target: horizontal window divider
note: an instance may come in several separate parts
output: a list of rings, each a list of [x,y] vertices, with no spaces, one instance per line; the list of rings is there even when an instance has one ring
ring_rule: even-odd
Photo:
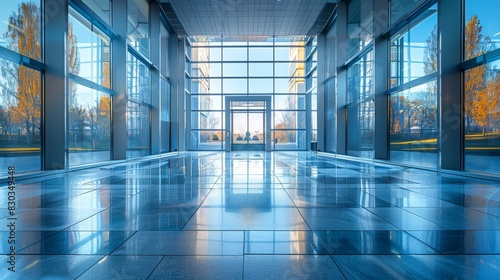
[[[380,36],[384,38],[389,38],[402,31],[402,29],[406,27],[412,21],[413,21],[419,17],[428,9],[438,2],[436,0],[423,0],[417,5],[416,5],[411,9],[403,16],[388,28],[381,32]]]
[[[325,85],[329,82],[335,79],[337,76],[336,74],[333,75],[325,79],[322,83],[322,84],[326,84]]]
[[[316,47],[315,46],[307,56],[306,55],[305,61],[311,61],[313,56],[316,51]]]
[[[397,86],[386,91],[388,92],[385,92],[389,95],[418,86],[422,85],[437,79],[438,77],[438,73],[436,72],[431,74],[430,74],[416,79],[399,86]]]
[[[86,87],[113,95],[114,93],[112,90],[106,87],[76,75],[72,73],[68,73],[68,78],[73,81]]]
[[[347,68],[351,66],[361,59],[361,58],[373,49],[373,47],[374,41],[372,40],[369,44],[362,49],[356,53],[351,57],[340,67],[345,68]]]
[[[152,108],[154,107],[150,104],[140,100],[132,99],[128,99],[127,102],[129,102],[137,104],[141,106],[143,106],[151,109]]]
[[[497,49],[477,57],[468,60],[463,62],[460,66],[461,70],[467,70],[481,65],[490,63],[500,59],[500,49]]]
[[[131,45],[127,45],[127,49],[129,53],[144,64],[149,68],[153,67],[153,63],[147,58],[137,50],[133,47]]]
[[[189,61],[190,63],[205,64],[224,64],[245,63],[251,63],[249,64],[256,63],[268,63],[266,64],[273,63],[306,63],[306,61],[304,60],[261,60],[257,61],[247,60],[233,60],[229,61],[223,60],[218,60],[216,61]]]
[[[312,75],[315,70],[317,70],[317,65],[316,65],[313,67],[307,72],[306,77],[308,77]]]
[[[345,105],[346,108],[351,108],[360,104],[368,102],[374,102],[375,98],[375,95],[372,96],[374,97],[367,97],[362,99],[358,99],[354,101],[350,102]]]
[[[223,79],[221,80],[228,79],[303,79],[308,78],[305,76],[227,76],[221,77],[223,76],[205,77],[201,77],[197,76],[193,77],[189,76],[190,79],[194,80],[198,80]]]
[[[41,71],[46,70],[46,68],[45,64],[37,60],[28,57],[11,50],[4,47],[0,47],[0,57],[23,66],[34,69],[35,70]]]
[[[94,26],[95,26],[108,36],[113,39],[120,38],[120,36],[112,30],[108,24],[103,21],[100,17],[81,0],[69,0],[69,5],[92,24]]]
[[[164,76],[164,74],[160,72],[160,78],[168,82],[169,83],[171,83],[171,81],[170,77],[166,76]]]

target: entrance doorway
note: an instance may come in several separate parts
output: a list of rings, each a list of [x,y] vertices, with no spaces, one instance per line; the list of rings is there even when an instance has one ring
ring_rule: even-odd
[[[257,151],[265,151],[265,111],[255,111],[253,110],[241,111],[231,110],[232,120],[232,125],[231,129],[232,135],[232,146],[231,150],[236,151],[246,150]]]
[[[271,97],[263,96],[226,96],[226,151],[270,151],[271,147],[270,138],[270,130],[271,116],[270,111]]]

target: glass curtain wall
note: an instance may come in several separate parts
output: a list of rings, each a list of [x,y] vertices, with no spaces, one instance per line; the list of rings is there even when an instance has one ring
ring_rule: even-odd
[[[311,112],[311,133],[311,141],[317,141],[317,125],[318,121],[317,118],[318,106],[317,99],[318,95],[317,88],[317,38],[315,38],[309,42],[306,47],[307,54],[306,63],[306,74],[307,72],[306,85],[307,92],[310,96]]]
[[[500,40],[498,15],[496,11],[500,8],[500,2],[493,0],[478,1],[466,0],[465,5],[464,34],[464,48],[465,52],[464,62],[470,65],[464,73],[464,117],[465,169],[500,174],[500,61],[499,56]],[[486,59],[487,55],[494,59]]]
[[[390,114],[389,118],[390,128],[390,161],[432,166],[437,166],[438,158],[437,150],[438,142],[438,97],[437,82],[438,60],[437,6],[435,4],[419,17],[413,20],[396,35],[391,38],[390,44]]]
[[[41,1],[18,1],[3,1],[0,13],[0,18],[3,22],[0,26],[0,52],[4,58],[0,58],[0,166],[5,167],[12,165],[16,166],[16,172],[24,172],[41,170],[42,166],[41,160],[42,110],[42,75],[39,68],[43,61],[42,54],[42,37],[43,27],[41,22],[42,16]],[[23,65],[18,64],[22,61]]]
[[[191,150],[224,150],[226,130],[224,116],[224,97],[228,95],[273,95],[271,138],[273,150],[297,150],[306,148],[305,119],[306,106],[305,69],[305,39],[291,38],[270,38],[252,42],[227,40],[221,42],[220,38],[191,38],[187,41],[186,68],[187,93],[190,100],[190,136]]]
[[[151,79],[149,57],[149,2],[146,0],[127,0],[128,20],[128,32],[127,41],[129,48],[127,55],[127,94],[128,98],[127,103],[127,158],[145,156],[150,154],[151,142]]]
[[[111,152],[111,101],[110,78],[111,74],[110,63],[110,38],[71,7],[69,11],[68,36],[68,52],[67,56],[69,77],[67,98],[68,124],[67,130],[68,134],[69,160],[69,166],[91,163],[110,160]]]
[[[370,51],[348,68],[347,119],[347,154],[353,156],[366,158],[370,159],[374,159],[374,135],[375,123],[374,98],[375,96],[373,78],[374,72],[373,51]]]
[[[337,133],[337,111],[336,88],[336,38],[335,34],[336,30],[336,26],[333,26],[328,32],[326,36],[325,58],[325,67],[326,71],[325,76],[325,91],[326,107],[325,134],[325,146],[326,152],[336,153]]]

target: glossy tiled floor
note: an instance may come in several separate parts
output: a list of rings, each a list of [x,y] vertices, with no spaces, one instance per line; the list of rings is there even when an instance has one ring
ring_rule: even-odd
[[[500,279],[500,183],[462,177],[439,176],[435,173],[397,167],[389,167],[329,158],[319,158],[308,152],[242,153],[187,153],[175,158],[166,158],[82,171],[27,181],[18,181],[16,218],[16,273],[9,272],[7,263],[2,261],[1,279],[303,279]],[[5,257],[9,252],[8,233],[7,186],[0,187],[0,248]]]

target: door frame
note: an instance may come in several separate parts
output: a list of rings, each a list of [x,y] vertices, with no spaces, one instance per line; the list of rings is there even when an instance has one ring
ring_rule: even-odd
[[[231,101],[258,101],[265,102],[265,108],[264,112],[265,118],[264,136],[265,148],[266,153],[271,151],[271,96],[225,96],[225,130],[226,128],[225,151],[230,153],[232,146],[232,130]]]

